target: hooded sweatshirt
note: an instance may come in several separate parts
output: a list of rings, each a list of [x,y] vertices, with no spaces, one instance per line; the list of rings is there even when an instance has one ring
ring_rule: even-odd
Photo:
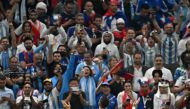
[[[109,52],[109,54],[110,56],[115,55],[119,60],[120,58],[119,52],[117,47],[114,43],[114,36],[111,32],[105,31],[107,32],[103,32],[101,42],[102,43],[98,45],[95,50],[95,55],[102,54],[102,53],[105,47]],[[109,44],[106,44],[104,41],[104,35],[108,33],[111,34],[111,40]]]

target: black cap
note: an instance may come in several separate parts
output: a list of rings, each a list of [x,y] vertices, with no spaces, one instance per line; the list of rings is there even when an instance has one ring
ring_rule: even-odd
[[[5,80],[6,78],[6,76],[2,73],[0,73],[0,80]]]

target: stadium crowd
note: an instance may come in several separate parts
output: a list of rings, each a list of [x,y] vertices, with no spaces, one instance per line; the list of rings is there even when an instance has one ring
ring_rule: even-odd
[[[0,109],[190,109],[190,0],[0,0]]]

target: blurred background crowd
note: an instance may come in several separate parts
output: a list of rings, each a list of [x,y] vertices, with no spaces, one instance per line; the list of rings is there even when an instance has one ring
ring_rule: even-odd
[[[0,0],[0,109],[190,109],[190,7],[189,0]]]

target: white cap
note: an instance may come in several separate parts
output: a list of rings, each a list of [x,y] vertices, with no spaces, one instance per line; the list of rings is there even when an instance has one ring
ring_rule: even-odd
[[[37,2],[36,9],[40,8],[38,9],[44,9],[47,14],[47,5],[43,2],[39,2],[38,4]]]
[[[165,81],[160,81],[158,84],[158,86],[165,87],[169,87],[169,83]]]
[[[118,18],[120,19],[117,19],[116,23],[125,23],[125,22],[122,18]]]

